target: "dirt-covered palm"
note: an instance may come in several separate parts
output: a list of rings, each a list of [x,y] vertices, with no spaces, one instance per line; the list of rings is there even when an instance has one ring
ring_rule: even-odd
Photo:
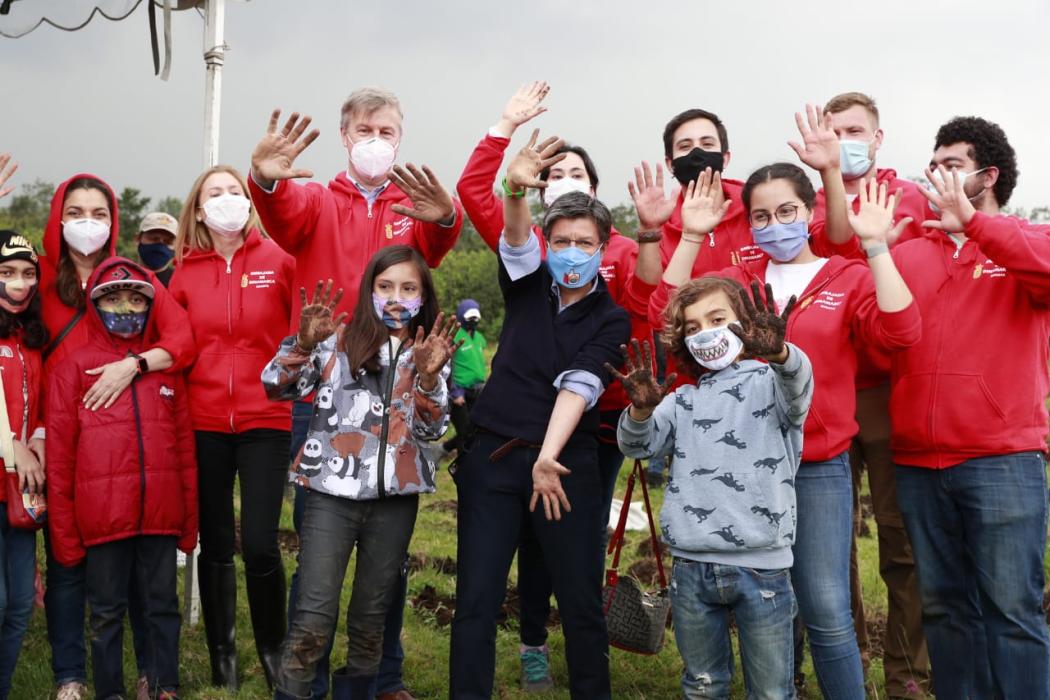
[[[671,217],[681,191],[681,186],[677,184],[673,186],[669,195],[665,194],[663,168],[658,162],[655,168],[655,178],[648,162],[643,161],[640,167],[634,167],[635,182],[628,182],[629,193],[635,205],[639,221],[640,229],[649,231],[658,229]]]
[[[534,81],[529,84],[522,85],[518,90],[508,101],[504,107],[500,118],[514,129],[548,110],[540,104],[550,91],[549,85],[544,81]]]
[[[773,292],[770,284],[765,284],[765,295],[764,300],[757,281],[752,281],[751,286],[753,302],[745,290],[740,290],[739,296],[749,319],[742,326],[738,324],[730,324],[729,329],[743,340],[745,354],[769,360],[780,356],[785,347],[784,343],[788,318],[796,303],[796,296],[791,296],[781,314],[777,315],[773,299]]]
[[[622,373],[610,364],[605,362],[605,367],[610,374],[621,382],[626,393],[635,407],[640,410],[651,410],[659,404],[676,378],[675,372],[668,376],[663,383],[657,382],[653,367],[651,349],[648,341],[640,342],[633,338],[630,342],[634,357],[625,344],[620,346],[624,362],[625,373]]]
[[[850,207],[847,212],[850,226],[866,249],[887,242],[890,232],[894,229],[893,214],[900,197],[900,192],[894,197],[889,197],[885,183],[879,184],[875,177],[866,181],[862,180],[858,193],[859,211],[855,214]]]
[[[335,317],[333,312],[344,294],[341,288],[332,295],[333,279],[326,282],[319,280],[315,289],[312,300],[308,301],[305,288],[300,288],[301,309],[297,339],[299,347],[309,352],[319,343],[333,334],[348,314],[344,312]]]
[[[312,121],[311,117],[305,115],[300,122],[299,113],[293,112],[279,132],[278,127],[281,111],[276,108],[271,115],[267,132],[254,148],[251,159],[252,173],[266,182],[297,178],[308,178],[314,176],[311,170],[294,168],[294,160],[319,136],[319,130],[315,129],[302,136]]]
[[[683,200],[681,212],[683,233],[694,235],[707,235],[718,225],[730,207],[731,201],[725,198],[722,188],[719,173],[714,173],[708,168],[701,174],[699,182],[690,182]]]
[[[411,199],[412,207],[406,207],[402,205],[393,205],[391,210],[424,222],[434,222],[445,221],[451,218],[455,211],[451,195],[441,184],[434,173],[424,164],[421,170],[409,163],[404,167],[394,166],[389,178]]]
[[[537,145],[540,130],[536,129],[532,134],[528,143],[514,157],[509,163],[506,177],[508,186],[511,190],[516,192],[526,188],[545,188],[548,183],[539,179],[540,172],[563,160],[567,154],[557,152],[564,142],[556,136],[551,136]]]
[[[14,191],[14,187],[5,187],[6,184],[14,174],[18,167],[17,163],[12,164],[8,167],[11,160],[11,155],[7,153],[0,153],[0,199]]]
[[[804,144],[790,140],[789,145],[796,153],[803,163],[818,171],[840,167],[840,142],[818,105],[808,104],[805,117],[801,113],[795,112],[796,123]]]
[[[424,330],[422,326],[418,327],[412,348],[414,365],[421,380],[432,379],[438,375],[443,367],[449,360],[464,341],[455,344],[453,340],[460,326],[454,315],[447,318],[444,313],[439,313],[429,333],[424,339]]]

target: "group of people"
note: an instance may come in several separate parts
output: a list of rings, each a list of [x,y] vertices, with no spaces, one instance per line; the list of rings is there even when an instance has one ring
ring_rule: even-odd
[[[685,698],[728,698],[733,668],[729,613],[736,622],[748,697],[793,698],[797,638],[808,637],[818,684],[826,698],[864,698],[866,648],[854,536],[862,472],[868,472],[889,606],[884,661],[888,696],[1050,698],[1050,638],[1041,608],[1047,519],[1048,343],[1050,336],[1050,229],[1002,214],[1018,178],[1015,154],[1000,126],[979,117],[954,117],[937,131],[923,187],[875,163],[884,137],[874,99],[850,92],[795,115],[801,139],[790,144],[799,162],[820,175],[819,192],[799,164],[776,161],[734,181],[727,126],[711,111],[691,108],[672,117],[663,132],[664,164],[640,163],[628,188],[638,213],[638,232],[618,232],[598,194],[598,172],[585,148],[537,133],[503,165],[515,130],[542,113],[549,86],[539,81],[519,88],[473,151],[452,195],[427,166],[396,165],[404,118],[396,96],[379,88],[359,88],[342,105],[340,131],[349,166],[326,185],[295,182],[313,176],[295,160],[318,137],[308,116],[273,113],[245,177],[229,165],[209,168],[194,181],[179,217],[150,213],[136,235],[140,262],[115,256],[119,216],[113,190],[95,174],[76,174],[56,189],[40,256],[20,232],[0,232],[0,396],[14,441],[0,503],[1,607],[0,698],[7,697],[34,596],[35,532],[13,517],[21,496],[47,496],[45,607],[58,700],[86,697],[86,606],[96,698],[127,698],[122,655],[123,619],[129,616],[138,671],[135,698],[177,698],[180,630],[174,551],[200,549],[198,576],[213,685],[237,689],[235,484],[239,484],[240,543],[255,648],[274,697],[406,700],[401,642],[410,543],[421,496],[436,490],[436,455],[449,453],[457,495],[457,573],[449,668],[451,698],[490,698],[494,690],[496,623],[515,554],[521,598],[521,685],[528,692],[552,688],[546,626],[552,592],[559,603],[572,698],[611,698],[608,639],[601,593],[606,529],[617,476],[625,456],[669,469],[660,521],[673,560],[670,593]],[[452,249],[467,216],[497,259],[506,316],[489,373],[477,303],[439,299],[430,270]],[[298,561],[288,587],[276,535],[287,481],[294,482]],[[357,561],[347,613],[346,666],[328,669],[346,570],[355,548]],[[14,168],[0,155],[0,197]],[[529,208],[530,189],[544,204],[537,222]],[[457,434],[440,446],[451,416]]]

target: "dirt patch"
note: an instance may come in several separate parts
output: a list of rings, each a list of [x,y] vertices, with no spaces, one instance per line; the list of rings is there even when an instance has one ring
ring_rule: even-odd
[[[871,659],[882,658],[884,654],[884,641],[887,628],[886,617],[881,613],[873,613],[865,612],[865,626],[867,631],[869,655]]]
[[[627,573],[633,577],[646,587],[659,587],[660,584],[656,560],[651,557],[638,560],[630,566]]]
[[[439,512],[450,513],[454,515],[456,514],[458,506],[457,501],[453,500],[443,500],[439,501],[429,500],[424,507],[429,510],[435,510]]]
[[[409,601],[413,608],[421,614],[432,618],[437,627],[445,627],[450,625],[454,616],[456,603],[454,596],[439,594],[434,587],[428,584],[417,594],[411,597]],[[520,616],[520,596],[516,587],[510,586],[507,590],[506,596],[496,620],[498,626],[504,629],[509,629],[511,620],[518,620]],[[560,616],[556,608],[552,607],[547,623],[547,628],[554,628],[560,626]]]
[[[860,499],[860,503],[861,515],[863,519],[868,519],[874,517],[872,498],[870,494],[861,494]]]
[[[450,557],[429,557],[423,553],[413,553],[409,555],[408,571],[413,572],[417,572],[427,568],[431,568],[443,574],[452,575],[456,573],[457,564],[456,560]]]
[[[653,558],[652,540],[651,537],[646,537],[638,543],[636,550],[636,554],[641,557],[646,557]],[[659,543],[661,555],[665,557],[669,555],[669,546],[664,542]]]

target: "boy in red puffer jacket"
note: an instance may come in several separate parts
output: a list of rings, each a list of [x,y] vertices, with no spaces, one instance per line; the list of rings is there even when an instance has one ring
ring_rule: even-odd
[[[181,376],[156,372],[140,374],[112,406],[92,411],[83,406],[83,396],[96,379],[85,370],[140,353],[153,320],[150,313],[154,292],[147,270],[123,258],[110,258],[99,265],[88,283],[89,343],[59,364],[50,379],[47,408],[47,478],[52,544],[56,560],[69,567],[86,560],[87,597],[91,607],[90,623],[95,694],[98,698],[125,697],[122,651],[123,619],[128,606],[128,590],[134,576],[140,592],[153,656],[148,675],[151,697],[175,698],[178,685],[178,651],[180,620],[176,587],[176,547],[189,554],[195,547],[198,531],[196,462],[187,401]]]

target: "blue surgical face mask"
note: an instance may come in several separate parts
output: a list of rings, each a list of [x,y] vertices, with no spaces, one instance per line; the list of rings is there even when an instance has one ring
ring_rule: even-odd
[[[144,330],[148,317],[149,311],[124,313],[105,311],[99,309],[99,313],[104,327],[112,334],[124,338],[130,338],[140,335]]]
[[[844,140],[840,142],[840,167],[843,178],[847,180],[857,179],[866,174],[872,167],[873,161],[869,156],[871,142]]]
[[[140,243],[138,246],[138,253],[140,258],[147,267],[154,271],[159,271],[167,266],[174,256],[174,250],[165,243]]]
[[[799,255],[808,240],[808,221],[801,219],[786,225],[775,220],[760,231],[752,228],[752,234],[756,245],[774,260],[778,262],[789,262]]]
[[[598,273],[601,260],[602,246],[597,249],[591,256],[573,246],[571,246],[558,252],[549,249],[546,261],[549,271],[553,278],[559,285],[573,289],[580,288],[592,282]]]

